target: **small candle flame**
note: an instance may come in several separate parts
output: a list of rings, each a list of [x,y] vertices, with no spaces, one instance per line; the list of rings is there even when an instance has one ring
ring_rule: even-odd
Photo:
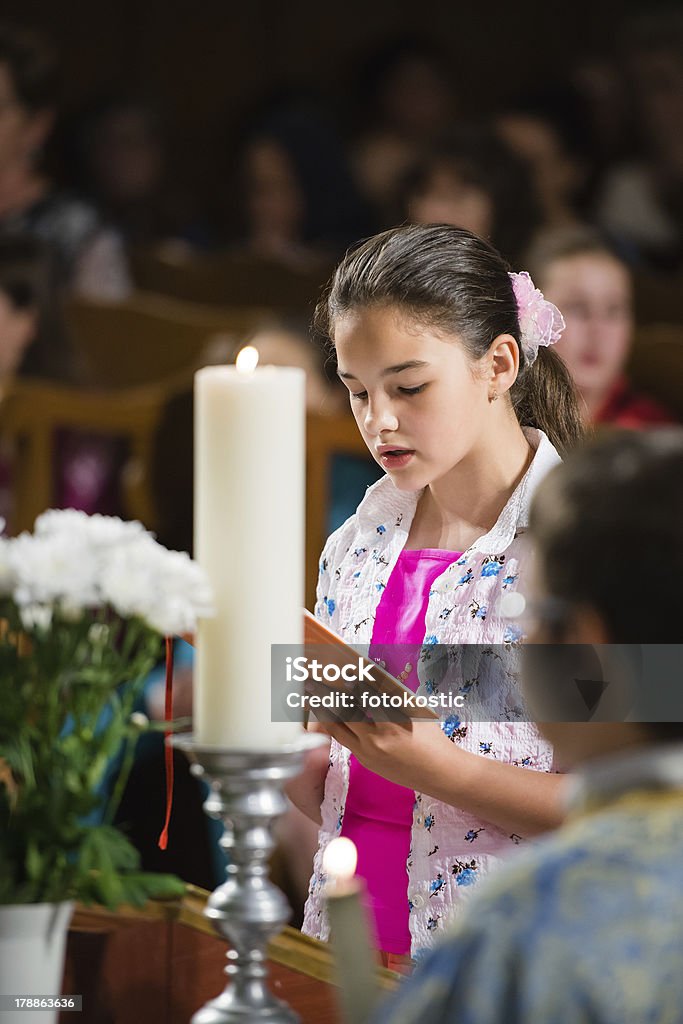
[[[327,846],[323,855],[323,870],[334,881],[345,881],[351,879],[355,873],[357,862],[357,852],[356,847],[350,839],[344,836],[333,839]]]
[[[239,373],[250,373],[254,371],[259,361],[259,355],[258,351],[254,346],[248,345],[240,350],[235,361],[236,368]]]

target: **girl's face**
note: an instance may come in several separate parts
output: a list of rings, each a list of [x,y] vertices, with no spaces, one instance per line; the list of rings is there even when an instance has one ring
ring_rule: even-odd
[[[563,359],[580,391],[598,393],[608,392],[623,371],[631,344],[633,324],[631,284],[627,270],[617,261],[607,254],[596,253],[579,255],[555,261],[547,269],[543,286],[545,297],[556,304],[564,315],[567,326],[555,349]]]
[[[416,322],[396,307],[370,307],[349,313],[337,319],[334,336],[339,375],[349,391],[351,408],[363,438],[371,454],[400,490],[418,490],[440,479],[470,455],[481,436],[489,405],[488,397],[490,386],[484,374],[479,375],[456,337],[440,335]]]

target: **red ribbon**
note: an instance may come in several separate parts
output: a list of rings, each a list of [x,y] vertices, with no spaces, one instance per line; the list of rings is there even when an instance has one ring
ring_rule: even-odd
[[[159,849],[166,850],[168,842],[168,833],[171,814],[173,797],[174,755],[173,749],[167,740],[172,734],[172,730],[164,732],[165,748],[166,805],[165,822],[158,841]],[[165,721],[168,723],[172,721],[173,713],[173,696],[172,691],[174,656],[173,637],[165,637],[166,665],[165,690]]]

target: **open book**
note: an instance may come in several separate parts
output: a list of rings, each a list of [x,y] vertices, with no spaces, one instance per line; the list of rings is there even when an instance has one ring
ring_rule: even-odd
[[[410,688],[406,686],[377,663],[365,657],[361,657],[362,663],[368,667],[368,676],[359,687],[376,695],[383,701],[382,708],[385,712],[384,716],[377,715],[373,717],[414,718],[437,720],[439,716],[431,707],[416,703],[416,696]],[[324,662],[342,667],[346,665],[357,667],[359,660],[359,650],[348,644],[336,634],[321,623],[308,610],[304,608],[304,643],[307,653],[313,649],[318,657],[323,660],[321,647],[325,644]],[[338,684],[321,682],[320,686],[334,686],[338,689]],[[373,715],[373,709],[370,705],[368,714]],[[390,716],[387,711],[394,712]]]

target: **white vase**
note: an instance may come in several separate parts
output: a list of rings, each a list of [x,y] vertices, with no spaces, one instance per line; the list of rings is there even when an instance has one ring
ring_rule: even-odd
[[[55,904],[0,905],[0,997],[12,996],[23,997],[39,995],[57,997],[61,995],[66,939],[69,924],[73,911],[73,902],[64,902]],[[0,1011],[1,1024],[57,1024],[58,1010],[43,1010]],[[3,998],[1,1009],[5,1010],[6,1003]]]

